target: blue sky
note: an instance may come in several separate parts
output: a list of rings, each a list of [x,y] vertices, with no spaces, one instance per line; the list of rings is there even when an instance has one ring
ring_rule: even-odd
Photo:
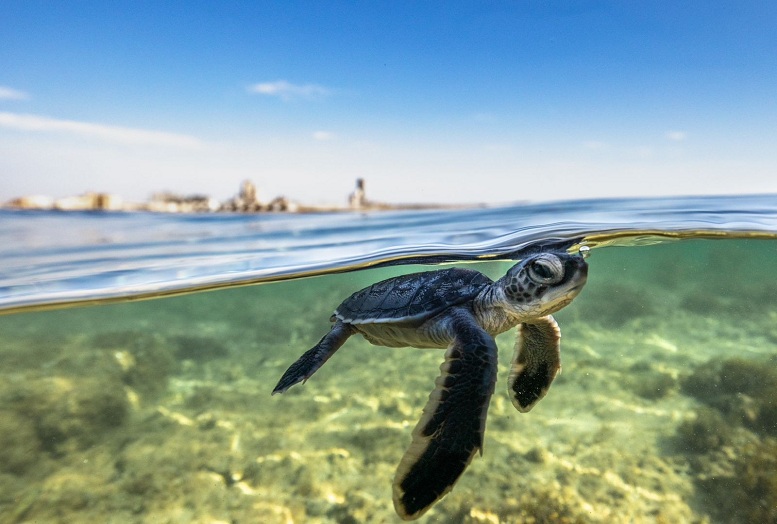
[[[772,2],[617,2],[593,1],[433,2],[145,2],[31,1],[0,2],[0,201],[23,194],[69,195],[91,190],[115,192],[138,201],[159,190],[210,194],[222,199],[234,193],[242,179],[253,179],[265,200],[280,194],[311,203],[342,203],[357,177],[365,177],[369,197],[382,201],[499,202],[616,196],[777,192],[777,5]]]

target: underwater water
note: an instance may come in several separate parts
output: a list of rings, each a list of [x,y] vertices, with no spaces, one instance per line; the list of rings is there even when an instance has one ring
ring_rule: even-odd
[[[389,276],[440,267],[413,263],[140,301],[0,315],[0,522],[318,522],[323,523],[398,522],[392,503],[391,482],[440,369],[442,350],[376,347],[355,336],[306,383],[274,397],[270,393],[286,367],[327,333],[331,311],[352,292]],[[768,234],[776,214],[766,215],[761,229],[725,221],[715,222],[716,238],[619,237],[608,242],[591,242],[588,283],[573,303],[554,315],[562,331],[562,371],[546,396],[530,413],[518,413],[505,392],[516,330],[498,336],[499,374],[489,410],[482,456],[476,456],[452,491],[418,522],[488,523],[777,522],[777,240],[734,237],[751,228]],[[497,279],[513,264],[508,260],[470,262],[465,265]],[[570,239],[582,231],[563,223]],[[65,246],[52,260],[66,257],[72,246]],[[486,227],[476,242],[488,246]],[[419,225],[404,225],[409,236]]]

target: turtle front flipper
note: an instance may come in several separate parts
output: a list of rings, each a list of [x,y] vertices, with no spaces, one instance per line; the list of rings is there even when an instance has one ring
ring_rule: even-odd
[[[552,316],[548,315],[520,325],[508,382],[508,389],[513,404],[519,412],[529,412],[536,403],[544,397],[556,375],[561,370],[560,353],[560,331],[556,322]]]
[[[353,327],[349,324],[337,321],[328,333],[314,347],[307,351],[287,369],[273,390],[272,394],[283,393],[297,383],[306,381],[311,376],[336,352],[355,331]]]
[[[461,310],[453,313],[451,325],[455,337],[446,352],[440,375],[425,407],[421,418],[412,433],[412,442],[399,464],[393,485],[393,502],[398,515],[405,520],[412,520],[421,516],[438,500],[448,493],[470,462],[476,451],[482,450],[487,411],[497,375],[497,349],[493,338],[480,327],[469,312]]]

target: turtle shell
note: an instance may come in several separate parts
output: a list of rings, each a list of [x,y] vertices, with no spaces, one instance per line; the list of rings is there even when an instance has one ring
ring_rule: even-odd
[[[420,321],[431,317],[450,307],[470,301],[485,287],[493,283],[491,279],[477,271],[458,268],[442,269],[394,277],[374,284],[355,293],[345,300],[335,311],[333,318],[352,324],[360,324],[406,322]]]

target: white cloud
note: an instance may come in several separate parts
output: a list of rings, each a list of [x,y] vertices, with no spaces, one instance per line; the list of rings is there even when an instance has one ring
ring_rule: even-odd
[[[328,141],[332,140],[336,137],[333,133],[326,131],[317,131],[315,132],[312,135],[315,141]]]
[[[0,100],[24,100],[29,99],[29,95],[27,93],[4,86],[0,86]]]
[[[684,141],[687,137],[687,133],[683,131],[674,130],[670,130],[665,133],[665,138],[671,141],[679,142]]]
[[[331,94],[331,90],[320,85],[310,84],[301,85],[293,84],[284,80],[277,80],[279,81],[259,83],[253,85],[248,88],[248,92],[269,96],[274,96],[286,101],[294,99],[315,99],[324,97]]]
[[[90,137],[105,141],[127,145],[171,146],[176,147],[191,148],[199,146],[201,141],[193,136],[157,131],[106,125],[94,123],[57,119],[41,116],[4,112],[0,112],[0,127],[22,131],[62,133]]]

